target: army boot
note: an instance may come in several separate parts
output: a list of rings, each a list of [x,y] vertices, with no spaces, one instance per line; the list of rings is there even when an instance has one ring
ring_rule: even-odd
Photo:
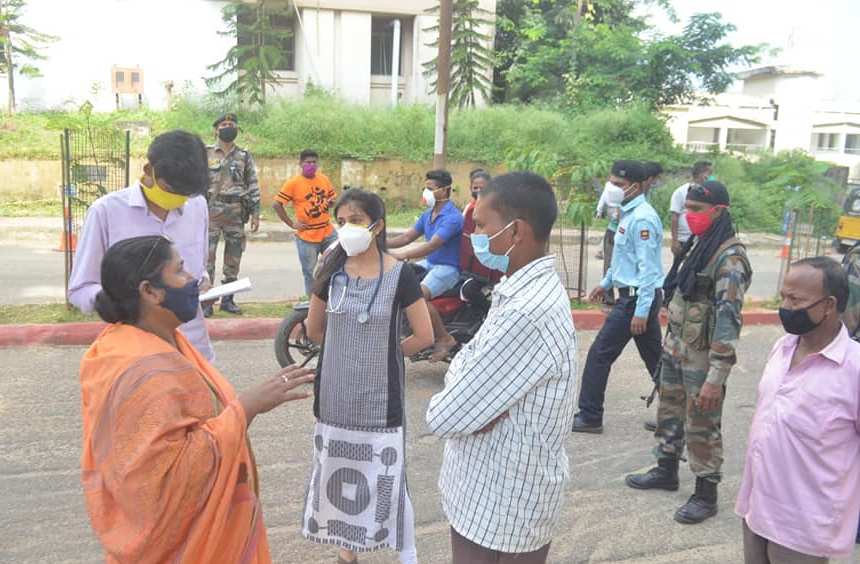
[[[211,318],[214,313],[213,305],[212,304],[208,304],[208,305],[203,306],[202,310],[205,318]]]
[[[684,524],[697,524],[717,514],[717,484],[704,478],[697,477],[695,492],[689,499],[687,503],[678,509],[675,514],[674,519],[678,522]]]
[[[651,469],[646,473],[642,474],[634,474],[628,475],[625,479],[625,483],[630,487],[636,489],[661,489],[671,491],[677,491],[679,487],[678,469],[679,463],[678,458],[667,457],[658,459],[658,466]]]
[[[229,313],[233,314],[238,315],[242,313],[242,311],[235,303],[232,295],[228,295],[221,298],[220,310]]]

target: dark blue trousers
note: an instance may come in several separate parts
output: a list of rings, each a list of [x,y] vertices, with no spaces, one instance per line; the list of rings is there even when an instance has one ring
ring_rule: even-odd
[[[662,290],[657,290],[650,310],[645,333],[634,337],[630,330],[630,324],[634,316],[637,297],[619,297],[609,314],[589,350],[583,374],[579,400],[580,416],[590,423],[602,422],[605,393],[611,366],[620,355],[630,340],[634,340],[640,355],[652,377],[657,366],[662,351],[662,338],[659,320],[659,313],[662,303]]]

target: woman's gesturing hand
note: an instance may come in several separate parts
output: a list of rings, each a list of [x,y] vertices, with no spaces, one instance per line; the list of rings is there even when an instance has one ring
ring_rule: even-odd
[[[276,375],[253,388],[239,395],[239,400],[245,412],[248,426],[256,415],[267,412],[276,407],[286,402],[308,398],[312,395],[312,389],[295,390],[299,387],[314,382],[316,372],[312,369],[290,366],[282,370]]]

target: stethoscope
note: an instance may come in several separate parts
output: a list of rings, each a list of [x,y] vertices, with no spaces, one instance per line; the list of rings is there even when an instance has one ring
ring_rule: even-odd
[[[366,309],[358,314],[357,319],[360,324],[364,324],[368,322],[370,318],[370,313],[377,296],[380,289],[384,272],[384,260],[383,253],[380,251],[380,266],[379,275],[370,301]],[[326,313],[343,313],[342,308],[350,276],[342,269],[332,275],[329,286],[329,297],[331,298],[335,282],[339,276],[343,275],[346,279],[337,305],[332,308],[329,305],[326,309]]]

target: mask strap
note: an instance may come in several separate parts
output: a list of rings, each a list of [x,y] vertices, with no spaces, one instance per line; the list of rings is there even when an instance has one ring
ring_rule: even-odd
[[[508,224],[491,237],[489,237],[489,241],[493,239],[505,231],[513,225],[517,220],[518,219],[514,219]]]

